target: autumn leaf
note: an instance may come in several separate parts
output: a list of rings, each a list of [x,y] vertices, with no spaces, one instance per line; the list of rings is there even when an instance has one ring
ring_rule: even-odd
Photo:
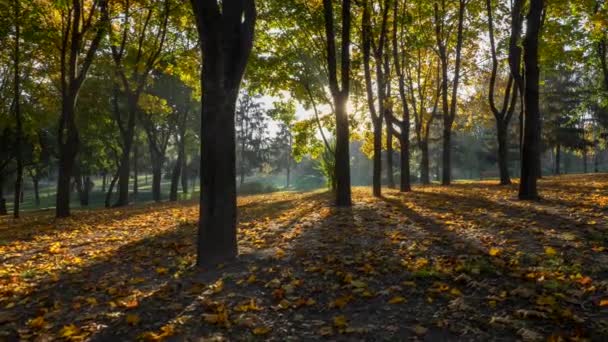
[[[80,333],[80,329],[75,325],[73,324],[72,324],[62,327],[58,334],[62,337],[68,338],[73,337],[78,334]]]
[[[333,325],[338,328],[344,328],[348,325],[346,317],[344,315],[341,315],[333,317]]]
[[[44,316],[39,316],[29,321],[28,324],[32,329],[42,329],[47,323],[44,318]]]
[[[491,256],[497,256],[501,253],[501,249],[496,247],[492,247],[491,249],[490,247],[488,254]]]
[[[553,247],[548,246],[544,248],[544,251],[547,256],[554,256],[558,253],[557,252]]]
[[[252,330],[252,333],[255,335],[266,335],[270,333],[272,328],[264,326],[262,327],[257,327]]]
[[[392,297],[388,302],[390,304],[397,304],[405,302],[407,300],[404,297],[400,296],[394,296],[396,297]]]
[[[139,324],[140,320],[140,319],[139,315],[135,314],[127,314],[126,317],[126,321],[128,325],[135,326]]]

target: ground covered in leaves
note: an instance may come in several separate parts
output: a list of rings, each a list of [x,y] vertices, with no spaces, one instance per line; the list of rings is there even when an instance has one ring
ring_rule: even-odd
[[[50,212],[29,214],[19,221],[0,218],[0,340],[145,340],[254,339],[287,340],[291,339],[444,340],[608,340],[608,174],[544,179],[541,183],[543,200],[539,203],[517,202],[515,187],[498,187],[491,182],[459,184],[448,188],[436,186],[414,188],[414,193],[404,194],[388,189],[383,198],[371,198],[369,188],[355,188],[353,209],[334,208],[329,193],[282,193],[239,198],[239,260],[209,271],[194,268],[197,206],[194,202],[75,213],[72,219],[54,220]]]

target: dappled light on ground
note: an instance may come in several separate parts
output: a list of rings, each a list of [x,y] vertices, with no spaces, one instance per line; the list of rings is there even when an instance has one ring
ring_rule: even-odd
[[[354,206],[350,209],[334,208],[329,193],[284,193],[244,197],[239,200],[239,259],[216,270],[199,270],[194,267],[197,203],[166,204],[78,213],[71,219],[53,220],[50,213],[33,213],[18,222],[3,217],[0,223],[0,330],[7,339],[62,338],[73,340],[116,340],[214,337],[240,339],[254,338],[284,340],[289,336],[311,339],[323,336],[333,339],[462,339],[473,340],[504,339],[543,340],[550,337],[608,339],[608,323],[608,174],[544,179],[541,183],[543,200],[538,203],[516,201],[516,187],[498,187],[491,182],[458,184],[452,187],[418,187],[408,194],[386,189],[384,198],[372,198],[370,188],[354,188]]]

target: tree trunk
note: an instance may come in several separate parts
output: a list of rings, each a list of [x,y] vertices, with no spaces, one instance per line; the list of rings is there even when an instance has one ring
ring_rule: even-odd
[[[162,169],[162,161],[153,161],[152,170],[152,197],[155,202],[160,202],[161,200],[161,191]]]
[[[34,195],[36,208],[40,206],[39,183],[39,181],[38,177],[31,177],[32,179],[33,186],[34,190]]]
[[[185,194],[189,193],[188,192],[188,179],[187,160],[185,150],[185,129],[184,129],[181,135],[179,150],[178,154],[181,153],[182,157],[180,162],[181,164],[181,178],[182,192]]]
[[[291,156],[292,150],[292,143],[293,145],[292,136],[290,132],[289,134],[289,147],[288,145],[289,150],[287,154],[286,171],[286,189],[289,189],[290,185],[290,178],[291,164],[292,154]]]
[[[104,194],[106,190],[107,180],[107,173],[104,171],[102,174],[102,190],[101,190]]]
[[[132,94],[128,96],[128,105],[129,115],[127,126],[122,137],[122,154],[120,160],[118,187],[118,198],[115,206],[117,207],[129,205],[129,190],[130,168],[131,161],[130,156],[134,138],[135,130],[135,119],[137,108],[137,98],[139,97]]]
[[[187,194],[188,192],[188,169],[185,160],[182,166],[181,179],[182,193]]]
[[[137,143],[136,143],[133,148],[133,196],[133,201],[136,201],[138,196],[138,169],[139,149]]]
[[[70,216],[70,205],[71,185],[72,173],[74,168],[79,140],[75,128],[68,130],[67,142],[62,142],[60,137],[59,150],[58,177],[56,201],[56,217],[61,218]],[[64,108],[65,111],[73,111],[73,107]],[[67,117],[73,114],[62,114]]]
[[[539,86],[538,45],[543,7],[543,0],[531,0],[529,12],[527,16],[527,30],[524,42],[525,84],[525,110],[524,139],[522,155],[521,180],[519,191],[519,198],[523,200],[536,200],[539,198],[537,188],[537,179],[540,174],[539,166],[540,154],[540,134]]]
[[[4,198],[3,187],[3,181],[0,177],[0,216],[3,216],[8,214],[6,206],[6,199]]]
[[[201,184],[199,216],[197,266],[212,265],[235,258],[238,253],[236,219],[236,172],[235,109],[241,81],[252,48],[256,18],[255,0],[244,0],[230,3],[230,6],[223,5],[221,10],[217,1],[201,1],[191,0],[200,38],[203,64],[201,81],[202,91],[201,146],[201,165],[200,170]]]
[[[386,170],[388,187],[391,189],[396,189],[393,171],[394,170],[393,163],[394,165],[393,158],[393,132],[392,125],[387,119],[387,153],[386,151],[387,159],[387,168]],[[385,110],[390,110],[389,108]]]
[[[557,144],[555,152],[555,174],[558,175],[560,174],[561,152],[561,145],[559,144]]]
[[[585,146],[583,149],[583,173],[585,173],[585,175],[588,171],[588,166],[587,168],[588,161],[587,150]]]
[[[23,161],[21,141],[22,135],[22,122],[20,106],[20,25],[19,21],[20,17],[20,0],[15,0],[14,3],[15,37],[14,60],[14,105],[16,125],[15,124],[16,134],[15,143],[14,147],[15,151],[16,169],[16,178],[14,190],[14,206],[13,208],[14,218],[19,218],[21,191],[22,191],[23,173]]]
[[[81,200],[81,205],[84,206],[89,206],[89,202],[91,186],[91,180],[89,176],[85,176],[83,179],[83,190]]]
[[[382,161],[381,157],[382,147],[382,119],[378,120],[374,120],[374,145],[373,168],[373,195],[376,197],[381,197],[381,179]]]
[[[442,185],[451,185],[451,136],[452,132],[451,125],[448,120],[444,120],[443,140],[442,163],[443,168],[442,171]]]
[[[429,156],[428,141],[423,141],[420,145],[421,156],[420,169],[421,174],[421,178],[420,180],[423,185],[429,185],[430,183],[430,177]]]
[[[178,195],[177,196],[180,175],[182,175],[183,157],[182,149],[180,147],[178,150],[178,156],[176,162],[172,171],[171,180],[170,197],[170,201],[177,201]]]
[[[508,159],[508,137],[507,139],[508,129],[506,123],[497,120],[497,129],[498,151],[498,161],[500,180],[500,185],[507,185],[511,184],[509,172]]]
[[[111,206],[111,198],[113,190],[117,181],[119,177],[119,172],[117,171],[115,175],[113,177],[111,181],[107,192],[105,198],[105,207],[108,208]]]
[[[203,117],[201,147],[202,155],[202,164],[210,167],[201,168],[201,199],[199,237],[198,246],[199,250],[198,259],[198,264],[211,264],[234,258],[238,254],[236,238],[236,195],[235,172],[235,154],[225,152],[235,150],[235,137],[234,120],[235,106],[237,95],[236,90],[232,95],[224,94],[219,85],[205,80],[206,95],[203,102]]]
[[[346,111],[346,107],[347,97],[343,96],[339,96],[335,101],[336,117],[336,134],[335,163],[336,191],[336,204],[339,206],[352,206],[351,195],[350,172],[349,132],[348,121],[348,115]]]

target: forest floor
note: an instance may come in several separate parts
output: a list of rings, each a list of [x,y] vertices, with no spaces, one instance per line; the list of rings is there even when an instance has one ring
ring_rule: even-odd
[[[546,178],[539,183],[543,200],[537,203],[516,201],[516,186],[500,187],[490,182],[461,183],[448,188],[438,186],[416,187],[413,193],[402,194],[394,190],[385,190],[383,199],[371,197],[369,188],[354,188],[354,207],[342,210],[331,205],[331,195],[325,192],[272,194],[239,198],[239,260],[208,271],[194,268],[197,209],[196,202],[167,203],[118,209],[77,212],[72,219],[54,220],[49,212],[28,213],[21,221],[0,218],[0,340],[146,340],[307,340],[323,338],[334,340],[546,340],[608,340],[608,174]]]

